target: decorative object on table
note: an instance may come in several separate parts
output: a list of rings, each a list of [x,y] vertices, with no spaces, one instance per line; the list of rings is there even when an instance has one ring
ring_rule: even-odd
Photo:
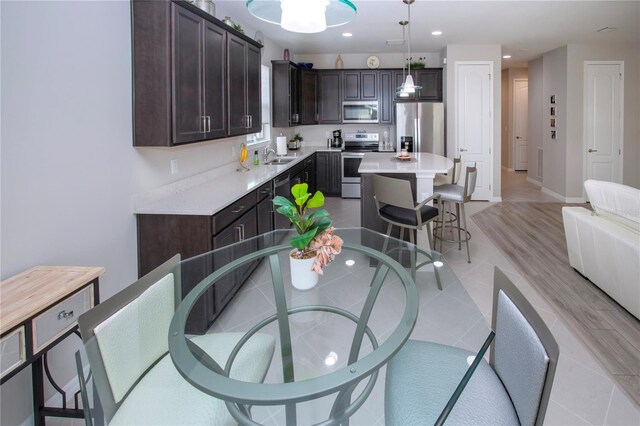
[[[215,4],[210,0],[195,0],[193,3],[199,8],[202,10],[215,17]]]
[[[369,56],[367,59],[367,64],[368,68],[372,69],[376,69],[379,67],[380,63],[379,58],[376,56]]]
[[[308,69],[312,69],[313,67],[313,63],[302,62],[298,62],[297,66],[298,65],[301,68]]]
[[[550,102],[551,104],[555,104],[556,102],[555,95],[552,95],[550,98]]]
[[[284,49],[283,56],[283,58],[285,61],[289,61],[290,59],[290,53],[289,49]]]
[[[248,156],[248,151],[245,143],[242,143],[240,148],[239,159],[240,168],[236,169],[236,171],[240,172],[244,172],[249,171],[249,168],[248,168],[243,164],[246,160]]]
[[[254,156],[252,164],[257,166],[258,164],[259,166],[260,162],[258,152],[256,149],[254,152]]]
[[[229,16],[227,16],[223,19],[223,23],[224,23],[229,26],[233,27],[235,24]]]
[[[551,139],[554,139],[555,141],[556,137],[556,132],[557,131],[553,130],[551,132]]]
[[[305,1],[297,0],[247,0],[246,5],[249,12],[257,18],[267,22],[279,25],[286,30],[301,33],[316,33],[321,32],[328,28],[345,24],[355,18],[357,11],[356,6],[349,0],[309,0]]]
[[[338,69],[342,69],[344,65],[343,61],[340,54],[338,54],[335,63],[335,68]]]
[[[302,136],[298,133],[296,133],[293,138],[289,140],[288,147],[288,148],[292,150],[296,150],[300,148],[303,141],[304,140]]]
[[[422,87],[414,84],[413,78],[410,72],[412,65],[410,61],[411,55],[411,29],[410,6],[416,0],[402,0],[407,5],[408,13],[408,17],[406,21],[400,21],[399,23],[403,28],[403,45],[405,40],[405,26],[408,26],[408,40],[407,61],[407,69],[406,80],[404,76],[404,65],[403,68],[403,76],[404,82],[395,90],[399,97],[407,97],[415,93],[416,89],[422,89]]]
[[[254,37],[254,40],[259,43],[259,44],[264,45],[264,37],[261,31],[257,31]]]
[[[293,202],[282,196],[276,196],[273,200],[277,212],[288,218],[294,225],[298,235],[291,239],[291,244],[294,249],[290,252],[291,278],[294,287],[301,290],[306,290],[316,286],[318,279],[318,274],[322,274],[322,268],[330,263],[341,250],[343,242],[341,238],[333,234],[332,222],[327,211],[323,209],[307,214],[308,209],[318,209],[324,205],[324,195],[319,190],[313,194],[308,193],[308,186],[305,182],[292,186],[291,193],[294,198]]]

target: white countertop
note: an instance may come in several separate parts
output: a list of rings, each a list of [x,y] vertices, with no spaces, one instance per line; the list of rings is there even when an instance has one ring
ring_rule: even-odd
[[[237,172],[238,164],[234,163],[205,172],[139,195],[134,196],[134,214],[196,215],[212,215],[288,169],[299,163],[305,158],[318,151],[339,151],[341,150],[321,147],[308,147],[295,151],[289,151],[286,158],[295,158],[295,160],[285,165],[265,165],[253,166],[250,161],[244,163],[250,170],[246,172]],[[273,153],[269,158],[274,159]]]
[[[449,159],[439,155],[428,153],[411,153],[412,157],[409,161],[399,160],[395,158],[396,153],[367,153],[365,154],[358,170],[359,173],[414,173],[418,174],[425,173],[431,174],[440,173],[447,173],[448,170],[453,167],[453,162]]]

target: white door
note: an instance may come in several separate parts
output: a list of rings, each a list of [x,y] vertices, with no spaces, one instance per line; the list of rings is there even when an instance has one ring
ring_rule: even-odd
[[[514,170],[528,170],[528,80],[514,80],[514,132],[515,140],[513,144],[515,157],[514,162]]]
[[[585,62],[585,130],[586,179],[594,179],[622,183],[622,148],[623,86],[623,62],[598,62]]]
[[[456,95],[455,122],[458,154],[461,156],[462,170],[460,185],[464,185],[464,174],[467,166],[476,165],[478,172],[475,190],[473,194],[473,200],[488,200],[492,198],[491,190],[492,162],[491,152],[493,136],[492,111],[492,91],[491,63],[476,63],[456,62]]]

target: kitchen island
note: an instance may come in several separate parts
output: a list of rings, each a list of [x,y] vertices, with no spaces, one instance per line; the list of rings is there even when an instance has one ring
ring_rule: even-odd
[[[417,203],[433,195],[433,181],[436,173],[445,173],[453,167],[453,161],[440,155],[428,153],[411,153],[412,158],[408,160],[400,160],[395,157],[395,153],[366,153],[358,170],[361,176],[361,226],[370,229],[386,234],[387,225],[378,217],[375,204],[372,180],[372,175],[375,174],[408,180],[411,184],[412,191],[416,198]],[[425,233],[419,233],[417,242],[420,246],[429,247]],[[399,230],[395,226],[392,235],[399,236]]]

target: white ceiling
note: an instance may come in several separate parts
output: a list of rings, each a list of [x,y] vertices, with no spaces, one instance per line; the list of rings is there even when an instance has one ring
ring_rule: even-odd
[[[640,50],[640,1],[458,1],[454,0],[442,1],[416,0],[411,7],[412,52],[438,52],[449,44],[501,44],[503,54],[511,54],[513,59],[503,61],[503,66],[526,66],[527,62],[545,52],[570,43],[607,43],[616,42],[637,43]],[[402,51],[402,47],[397,45],[387,46],[386,40],[402,38],[402,28],[397,22],[407,18],[407,6],[400,0],[352,0],[358,10],[356,18],[350,23],[315,34],[302,34],[285,31],[278,26],[261,21],[249,14],[246,9],[244,0],[213,0],[217,7],[217,17],[231,16],[234,21],[246,27],[261,31],[265,37],[297,54],[342,53],[393,53]],[[616,31],[604,33],[595,32],[602,27],[615,27]],[[433,30],[442,30],[443,36],[431,36]],[[343,32],[353,32],[352,38],[341,37]]]

